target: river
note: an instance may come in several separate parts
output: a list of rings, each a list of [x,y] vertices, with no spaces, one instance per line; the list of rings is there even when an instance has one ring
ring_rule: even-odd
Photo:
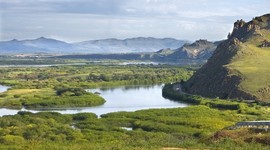
[[[7,91],[7,89],[10,87],[6,86],[0,85],[0,93]]]
[[[72,114],[86,112],[91,112],[96,114],[99,116],[106,113],[122,111],[133,111],[146,109],[159,108],[165,108],[186,107],[188,104],[173,101],[166,99],[162,97],[162,85],[153,85],[151,86],[128,86],[109,88],[104,88],[90,89],[86,91],[93,92],[98,92],[102,94],[100,94],[106,101],[104,105],[92,107],[67,108],[61,109],[55,109],[33,110],[29,110],[23,109],[20,111],[28,111],[36,113],[42,111],[51,111],[58,112],[62,114]],[[12,115],[17,114],[18,110],[8,109],[2,108],[0,111],[0,116],[7,115]],[[1,87],[0,85],[0,89],[2,89]]]

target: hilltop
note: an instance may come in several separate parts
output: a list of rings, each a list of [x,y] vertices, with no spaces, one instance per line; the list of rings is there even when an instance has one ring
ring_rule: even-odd
[[[125,53],[148,52],[154,52],[162,48],[168,48],[175,49],[183,45],[189,41],[183,40],[179,40],[171,38],[166,38],[140,37],[124,39],[123,40],[117,39],[112,39],[90,40],[82,42],[73,43],[69,43],[60,40],[42,37],[36,39],[20,40],[0,41],[0,54],[22,54],[20,53],[29,54],[37,53],[58,54],[62,55],[69,54],[89,54],[98,53],[102,54],[107,53]]]
[[[200,39],[191,44],[185,44],[181,47],[177,49],[172,53],[169,55],[168,56],[169,59],[188,59],[186,58],[195,59],[208,59],[212,54],[216,48],[218,46],[213,42],[212,42],[202,39]]]
[[[239,20],[234,23],[234,27],[232,33],[228,35],[228,39],[220,43],[213,54],[205,65],[194,74],[184,85],[185,90],[190,93],[210,97],[246,99],[254,99],[260,101],[270,101],[270,42],[270,13],[259,17],[256,17],[247,23],[243,20]]]

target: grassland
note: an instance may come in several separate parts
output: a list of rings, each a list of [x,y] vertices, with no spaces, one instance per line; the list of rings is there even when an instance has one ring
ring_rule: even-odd
[[[264,47],[265,48],[260,48],[259,46],[262,41],[266,39],[270,42],[269,34],[270,36],[270,31],[266,31],[264,30],[261,32],[268,32],[263,34],[269,36],[267,37],[255,36],[245,43],[241,45],[241,50],[239,50],[238,54],[233,58],[232,63],[226,66],[233,71],[231,72],[241,76],[242,80],[241,84],[239,85],[241,89],[250,93],[254,95],[260,99],[266,101],[270,101],[270,67],[270,48]]]

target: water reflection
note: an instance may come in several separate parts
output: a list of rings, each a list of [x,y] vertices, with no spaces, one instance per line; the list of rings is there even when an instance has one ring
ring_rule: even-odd
[[[106,113],[122,111],[133,111],[145,109],[158,108],[165,108],[186,107],[188,104],[173,101],[166,99],[162,97],[162,85],[153,85],[151,86],[127,86],[112,88],[106,88],[90,89],[87,91],[94,92],[99,92],[101,96],[105,98],[106,102],[104,105],[93,107],[67,108],[63,109],[49,109],[27,110],[31,112],[47,111],[51,111],[58,112],[64,114],[72,114],[86,112],[91,112],[96,114],[99,116]],[[9,114],[10,115],[15,114],[20,110],[0,109],[0,116]],[[24,110],[26,109],[21,109]]]

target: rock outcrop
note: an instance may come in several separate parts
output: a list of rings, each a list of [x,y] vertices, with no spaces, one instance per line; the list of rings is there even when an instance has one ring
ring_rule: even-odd
[[[268,14],[263,16],[254,18],[252,21],[246,23],[245,21],[241,20],[235,21],[233,31],[230,35],[229,33],[228,39],[219,44],[213,54],[205,65],[196,72],[184,85],[184,90],[189,93],[196,94],[208,97],[230,98],[245,99],[252,99],[261,100],[264,98],[270,98],[270,93],[265,93],[263,98],[259,92],[263,92],[269,89],[268,85],[261,84],[256,85],[257,91],[248,87],[249,83],[252,84],[257,77],[259,81],[260,80],[258,76],[254,76],[250,75],[255,73],[249,68],[253,68],[255,70],[263,72],[262,67],[258,66],[259,64],[252,64],[247,61],[253,56],[255,60],[262,56],[259,48],[255,48],[259,45],[258,40],[261,44],[260,47],[268,47],[269,43],[267,40],[269,40],[270,18],[270,14]],[[264,58],[267,56],[263,56],[264,62],[270,64],[270,60]],[[268,51],[263,51],[263,53],[268,55]],[[252,82],[250,81],[250,77],[253,77]],[[261,39],[268,38],[266,41],[265,41]],[[266,74],[262,74],[262,76],[267,76]],[[241,63],[243,62],[247,62],[247,64]],[[270,50],[269,55],[270,57]]]
[[[270,47],[270,42],[266,40],[265,39],[259,47]]]

